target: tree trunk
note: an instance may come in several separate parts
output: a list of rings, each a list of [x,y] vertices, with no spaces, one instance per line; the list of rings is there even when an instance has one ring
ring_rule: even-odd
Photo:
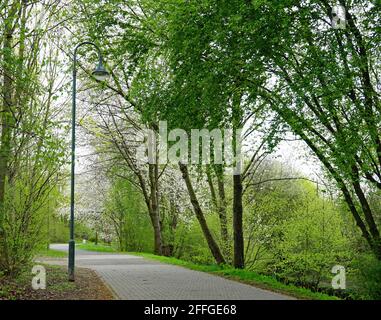
[[[233,139],[233,151],[235,159],[235,167],[233,175],[233,227],[234,251],[233,264],[235,268],[244,268],[244,250],[243,227],[243,205],[242,201],[243,193],[241,165],[241,137],[237,136],[239,128],[242,126],[243,112],[242,114],[241,104],[242,92],[233,93],[232,111]],[[238,78],[236,84],[239,88],[240,81]]]
[[[151,221],[153,226],[154,232],[154,252],[158,255],[162,255],[162,238],[159,207],[158,190],[158,173],[157,175],[158,165],[156,164],[149,164],[149,169],[150,191],[150,211]]]
[[[11,71],[12,69],[12,43],[13,35],[12,22],[14,17],[11,16],[15,14],[15,8],[12,9],[8,20],[6,17],[4,28],[3,51],[2,55],[3,57],[3,73],[2,96],[1,121],[1,134],[0,157],[0,264],[7,260],[6,239],[5,241],[6,236],[4,228],[5,209],[4,205],[6,181],[8,173],[8,168],[11,149],[12,117],[11,107],[12,109],[12,94],[13,88]]]
[[[243,189],[242,186],[242,175],[234,175],[233,178],[234,191],[233,208],[233,218],[234,240],[234,258],[233,263],[235,268],[244,268],[244,249],[243,230],[243,226],[242,219],[243,215],[242,196]]]
[[[213,167],[216,175],[217,180],[218,196],[217,200],[217,195],[215,189],[211,172],[207,168],[207,178],[209,187],[211,194],[213,204],[217,211],[219,216],[220,228],[222,247],[223,255],[230,260],[231,251],[230,248],[228,231],[227,224],[227,216],[226,207],[227,207],[225,191],[224,187],[223,170],[220,165],[218,169],[215,164]]]
[[[157,217],[156,213],[154,212],[152,213],[151,214],[151,221],[153,226],[154,232],[154,253],[157,255],[162,255],[162,243],[161,230],[160,221]]]
[[[187,188],[194,211],[199,222],[204,235],[210,250],[217,263],[221,264],[225,263],[225,260],[221,253],[220,249],[218,245],[214,239],[210,231],[204,216],[204,214],[200,206],[196,195],[193,188],[189,175],[187,166],[179,162],[179,166],[182,173],[183,178],[186,184]]]
[[[219,198],[219,214],[221,229],[221,235],[224,246],[226,253],[230,255],[231,251],[230,249],[229,238],[228,230],[227,225],[227,213],[226,209],[227,205],[226,198],[223,175],[221,174],[222,175],[217,175],[217,179]]]

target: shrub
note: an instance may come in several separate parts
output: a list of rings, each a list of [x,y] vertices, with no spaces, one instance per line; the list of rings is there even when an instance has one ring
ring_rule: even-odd
[[[381,262],[375,257],[371,254],[363,254],[353,262],[352,267],[351,277],[353,278],[353,290],[354,298],[377,300],[381,300]]]

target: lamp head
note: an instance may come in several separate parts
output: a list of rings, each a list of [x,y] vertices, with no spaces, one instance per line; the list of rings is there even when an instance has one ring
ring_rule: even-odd
[[[93,70],[92,74],[98,81],[105,81],[109,77],[109,73],[104,67],[101,61],[100,61],[98,65],[94,71]]]

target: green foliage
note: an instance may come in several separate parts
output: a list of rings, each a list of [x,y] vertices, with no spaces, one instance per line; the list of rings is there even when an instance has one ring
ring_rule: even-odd
[[[98,86],[107,92],[96,101],[96,116],[104,121],[103,128],[116,121],[115,132],[94,128],[94,136],[105,140],[103,147],[114,143],[113,149],[100,148],[99,153],[118,150],[108,177],[112,185],[105,196],[104,209],[100,221],[113,229],[112,237],[120,251],[152,251],[153,235],[151,224],[153,198],[141,195],[155,184],[148,178],[146,191],[132,174],[138,170],[145,179],[147,171],[137,167],[128,152],[118,152],[130,127],[154,127],[158,120],[167,120],[169,129],[179,127],[185,129],[251,126],[254,130],[265,124],[265,136],[260,138],[271,152],[287,130],[291,131],[307,145],[324,167],[329,177],[323,182],[336,182],[330,197],[318,191],[311,182],[279,182],[245,184],[244,219],[247,270],[216,269],[168,259],[169,262],[200,268],[242,280],[283,287],[271,277],[261,276],[252,271],[269,274],[280,279],[317,290],[329,283],[331,266],[339,264],[350,269],[352,297],[376,299],[380,297],[381,151],[380,123],[381,119],[379,78],[380,68],[380,3],[369,1],[346,1],[347,23],[345,30],[332,28],[329,14],[332,9],[327,1],[208,0],[194,1],[139,0],[123,1],[84,0],[70,4],[70,12],[57,13],[58,1],[29,6],[25,1],[9,1],[6,6],[0,5],[1,80],[0,203],[0,273],[18,274],[31,260],[34,253],[50,242],[68,242],[68,221],[58,215],[56,209],[64,204],[57,187],[66,161],[65,129],[61,126],[60,99],[56,79],[61,79],[59,58],[62,54],[52,48],[76,44],[83,35],[101,46],[106,62],[112,72],[110,82]],[[173,205],[170,193],[165,187],[165,171],[150,194],[158,195],[161,235],[169,254],[193,263],[210,264],[213,260],[198,223],[184,201],[180,209]],[[202,188],[197,192],[213,237],[222,242],[217,210],[209,210],[210,194]],[[75,230],[76,240],[94,240],[99,233],[109,233],[102,223],[93,228],[79,220]],[[65,28],[74,30],[68,44],[56,44],[58,18],[64,18]],[[79,248],[110,252],[112,247],[83,243]],[[227,207],[231,208],[233,189],[225,180]],[[24,19],[38,14],[48,8],[46,20]],[[95,57],[84,51],[84,55],[91,63]],[[95,117],[87,122],[96,127],[98,121]],[[276,168],[269,168],[269,176],[275,174]],[[227,228],[232,227],[230,214]],[[371,249],[378,258],[369,255]],[[113,111],[111,118],[105,111]]]
[[[117,252],[117,250],[111,246],[107,245],[91,243],[79,243],[81,244],[77,244],[77,248],[79,249],[91,251],[102,252]]]
[[[325,282],[330,282],[331,276],[331,268],[335,265],[348,265],[354,253],[349,240],[345,234],[344,220],[338,206],[318,193],[316,187],[309,182],[297,182],[276,182],[247,195],[249,201],[247,219],[248,224],[246,230],[249,240],[247,244],[247,257],[248,267],[263,272],[272,274],[286,282],[290,282],[316,290]]]
[[[193,217],[188,223],[183,225],[179,226],[177,233],[176,242],[177,246],[176,247],[175,255],[177,258],[196,263],[204,264],[213,263],[214,260],[207,245],[206,241],[199,224],[196,218]],[[210,217],[208,217],[208,224],[213,230],[218,225],[214,224],[210,224]]]
[[[349,278],[352,282],[349,288],[352,294],[352,298],[357,299],[362,299],[381,300],[381,262],[372,255],[370,254],[362,254],[357,257],[353,262],[351,266],[353,268]]]
[[[94,230],[85,223],[87,222],[77,222],[75,228],[75,239],[77,239],[77,241],[81,241],[84,239],[88,239],[93,240],[94,234]],[[66,235],[68,238],[68,234],[69,234],[67,231]],[[69,228],[66,229],[69,230]]]
[[[3,267],[7,274],[16,274],[31,261],[35,252],[38,248],[39,244],[46,243],[46,231],[44,227],[46,224],[46,217],[51,214],[51,210],[55,209],[53,204],[55,192],[45,194],[46,198],[31,200],[33,193],[28,184],[20,181],[12,185],[8,185],[5,202],[5,221],[4,228],[7,236],[6,241],[7,263]]]
[[[38,250],[37,255],[38,257],[42,257],[59,258],[64,258],[68,256],[68,253],[64,251],[57,250],[51,249],[45,249],[47,248]]]
[[[143,200],[141,195],[131,183],[128,180],[116,178],[107,196],[105,203],[105,217],[113,227],[118,244],[119,250],[124,251],[128,250],[152,252],[152,228],[149,221],[149,216],[145,210]]]
[[[36,6],[29,6],[27,2],[9,1],[6,6],[0,5],[0,32],[2,80],[0,107],[1,114],[0,125],[1,132],[0,155],[0,269],[7,274],[16,275],[32,258],[38,244],[45,240],[44,219],[55,207],[50,204],[55,195],[58,177],[65,162],[65,143],[57,133],[62,127],[58,118],[53,116],[59,113],[53,104],[54,97],[60,86],[55,82],[58,78],[57,71],[57,60],[53,59],[58,52],[54,50],[48,51],[44,49],[49,41],[43,29],[49,29],[53,12],[58,4],[46,3]],[[40,14],[40,10],[46,11],[46,18],[43,22],[29,17]],[[34,39],[30,42],[27,34],[34,33]]]
[[[303,285],[310,285],[316,289],[321,281],[330,278],[330,271],[333,266],[342,264],[347,261],[350,254],[348,250],[348,241],[342,233],[343,227],[343,222],[340,214],[332,203],[324,199],[320,199],[313,195],[313,190],[304,193],[301,204],[290,219],[281,226],[283,240],[278,245],[276,250],[277,262],[273,271],[282,276],[293,278],[299,283]]]
[[[168,6],[168,62],[174,73],[174,93],[178,107],[168,107],[180,116],[179,121],[190,118],[191,126],[216,121],[219,125],[224,119],[230,123],[234,120],[234,112],[224,113],[234,94],[243,94],[248,104],[240,103],[244,111],[252,110],[259,104],[270,108],[276,115],[268,122],[277,130],[281,127],[289,129],[303,140],[324,166],[332,180],[334,180],[364,237],[375,254],[381,257],[380,229],[378,224],[379,212],[370,203],[368,190],[380,190],[381,142],[379,125],[381,118],[377,75],[380,71],[379,58],[380,54],[378,26],[380,17],[379,4],[351,2],[345,4],[347,24],[345,29],[336,29],[329,23],[331,8],[327,1],[224,1],[207,0],[200,2],[184,3],[177,1]],[[273,147],[273,141],[268,142]]]
[[[69,240],[69,232],[68,221],[65,221],[53,215],[50,219],[49,223],[47,223],[48,229],[49,227],[48,234],[49,232],[48,238],[48,242],[51,243],[67,243]],[[80,223],[76,223],[76,227],[75,232],[77,232],[79,226],[80,229]]]
[[[302,189],[298,183],[291,182],[293,188],[290,188],[290,182],[286,182],[278,181],[279,182],[267,183],[253,190],[249,189],[246,194],[245,205],[245,233],[247,238],[246,245],[246,266],[251,269],[256,269],[264,270],[266,262],[274,258],[274,251],[271,250],[284,240],[283,229],[283,225],[293,216],[295,211],[301,206],[301,195]]]

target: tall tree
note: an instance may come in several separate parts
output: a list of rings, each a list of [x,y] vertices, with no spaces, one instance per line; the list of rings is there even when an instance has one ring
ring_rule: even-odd
[[[302,1],[278,1],[274,3],[263,1],[210,1],[201,4],[189,3],[186,7],[177,2],[177,8],[183,14],[173,14],[172,39],[175,54],[174,69],[184,73],[202,75],[195,78],[208,88],[211,78],[220,87],[234,88],[232,79],[239,79],[249,99],[259,98],[276,112],[281,120],[308,145],[335,181],[362,234],[375,254],[381,259],[381,245],[379,227],[375,218],[376,213],[367,200],[367,189],[381,189],[380,127],[380,94],[378,86],[380,69],[379,58],[380,54],[379,39],[380,3],[369,1],[359,3],[352,1],[339,1],[345,12],[345,29],[335,28],[332,17],[333,7],[326,0]],[[192,77],[188,77],[187,83],[192,83]]]
[[[3,272],[15,274],[29,261],[39,240],[41,215],[45,213],[45,206],[48,202],[49,195],[57,182],[57,175],[63,163],[64,154],[62,146],[54,130],[59,130],[58,119],[51,119],[54,97],[60,87],[57,83],[57,50],[52,50],[47,31],[56,32],[52,22],[59,17],[56,10],[59,2],[34,3],[24,0],[22,1],[6,1],[4,6],[0,5],[2,23],[0,40],[2,45],[1,58],[1,72],[2,80],[0,162],[0,265]],[[31,19],[32,15],[39,19]],[[60,113],[56,108],[54,112]]]
[[[186,184],[192,205],[198,221],[199,221],[202,231],[208,244],[209,248],[217,263],[222,264],[226,262],[222,254],[218,245],[212,235],[206,221],[205,217],[198,200],[194,190],[191,182],[187,165],[182,163],[178,163],[183,176],[183,178]]]

